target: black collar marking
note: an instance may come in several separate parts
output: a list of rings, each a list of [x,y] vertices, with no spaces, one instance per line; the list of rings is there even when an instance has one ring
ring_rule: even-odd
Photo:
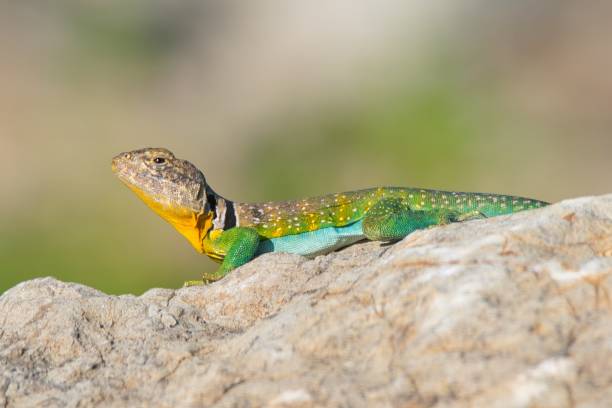
[[[223,230],[227,230],[236,226],[236,216],[235,209],[234,205],[232,201],[221,198],[224,202],[225,206],[224,220],[222,220]],[[206,196],[207,203],[209,211],[213,212],[213,220],[218,216],[217,212],[218,198],[216,194],[212,191],[208,189]]]
[[[227,230],[236,226],[236,217],[235,208],[233,202],[229,200],[226,200],[226,212],[224,226],[224,230]]]
[[[217,199],[216,194],[211,191],[207,191],[206,196],[206,205],[208,206],[208,210],[212,212],[216,218],[217,203]]]

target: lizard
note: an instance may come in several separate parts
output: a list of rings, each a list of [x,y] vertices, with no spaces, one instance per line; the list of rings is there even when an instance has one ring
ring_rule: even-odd
[[[492,217],[547,206],[548,202],[510,195],[433,190],[420,188],[378,187],[295,200],[257,203],[243,203],[230,200],[216,193],[208,184],[203,173],[190,162],[176,157],[172,152],[164,148],[145,148],[119,154],[112,159],[112,169],[116,176],[155,212],[169,223],[190,242],[197,252],[204,254],[221,264],[215,272],[204,272],[202,279],[185,282],[185,286],[207,284],[221,279],[234,269],[267,252],[285,252],[311,257],[327,253],[363,240],[394,242],[417,230],[451,223]]]

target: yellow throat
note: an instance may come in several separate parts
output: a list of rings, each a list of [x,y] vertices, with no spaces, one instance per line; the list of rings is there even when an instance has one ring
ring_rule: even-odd
[[[205,253],[202,240],[212,225],[212,213],[205,214],[202,212],[198,213],[188,208],[178,206],[172,203],[163,203],[158,201],[135,186],[128,184],[128,186],[144,203],[170,224],[189,241],[194,248],[200,253]]]

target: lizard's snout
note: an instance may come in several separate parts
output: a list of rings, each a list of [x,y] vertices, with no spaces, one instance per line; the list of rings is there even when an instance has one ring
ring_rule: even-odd
[[[111,162],[111,167],[113,172],[116,173],[117,173],[119,168],[121,159],[119,154],[119,156],[114,157]]]
[[[116,173],[122,168],[124,163],[129,160],[131,159],[131,155],[129,152],[125,152],[117,155],[112,159],[111,164],[112,171]]]

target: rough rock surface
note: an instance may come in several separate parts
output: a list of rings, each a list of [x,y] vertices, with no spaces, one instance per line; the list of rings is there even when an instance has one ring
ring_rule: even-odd
[[[418,232],[392,246],[363,243],[313,260],[285,254],[268,254],[257,259],[212,286],[176,290],[155,288],[140,296],[108,296],[85,286],[44,278],[22,283],[0,296],[0,406],[77,406],[246,407],[255,406],[288,407],[333,406],[479,407],[603,407],[612,406],[612,302],[609,295],[612,284],[612,195],[572,200],[540,210],[486,220],[451,225]]]

